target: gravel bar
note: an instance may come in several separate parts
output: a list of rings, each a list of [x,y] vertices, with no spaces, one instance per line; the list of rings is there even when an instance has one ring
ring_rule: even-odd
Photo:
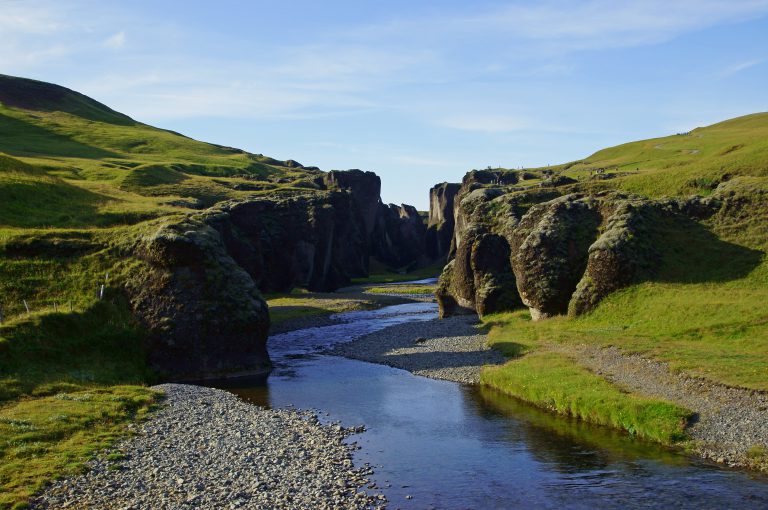
[[[477,320],[476,316],[456,316],[438,320],[400,324],[362,337],[351,342],[334,347],[328,353],[365,361],[383,364],[407,370],[415,374],[436,379],[442,379],[467,384],[479,384],[481,369],[483,365],[504,363],[505,359],[502,355],[487,346],[486,335],[479,333],[476,327]]]
[[[768,459],[763,456],[768,450],[768,393],[731,387],[670,370],[666,363],[648,359],[639,355],[622,353],[617,347],[604,348],[590,345],[553,345],[549,348],[572,356],[581,364],[614,383],[634,393],[649,397],[659,398],[674,402],[694,411],[697,415],[687,431],[695,443],[694,448],[700,456],[734,467],[747,467],[768,471]]]
[[[369,467],[357,468],[353,466],[351,453],[357,446],[347,444],[342,440],[361,429],[346,429],[337,424],[321,425],[315,414],[305,411],[261,408],[247,403],[226,391],[189,385],[167,384],[154,387],[165,393],[164,406],[147,421],[136,426],[138,433],[89,463],[89,471],[83,475],[55,482],[32,501],[32,508],[115,509],[218,509],[222,508],[277,509],[351,509],[382,508],[386,503],[385,496],[366,491],[364,487],[372,485],[367,477],[373,473]],[[117,451],[126,456],[123,460],[113,460]]]

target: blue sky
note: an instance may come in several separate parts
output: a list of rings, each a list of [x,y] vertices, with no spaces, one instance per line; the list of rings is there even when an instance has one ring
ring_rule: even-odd
[[[179,131],[192,137],[329,169],[359,168],[376,171],[383,179],[383,200],[427,208],[427,189],[436,182],[460,180],[467,170],[489,166],[539,166],[583,158],[601,147],[686,130],[744,114],[768,110],[768,0],[689,0],[530,2],[466,1],[220,1],[214,2],[0,0],[0,72],[58,83],[83,92],[143,122]]]

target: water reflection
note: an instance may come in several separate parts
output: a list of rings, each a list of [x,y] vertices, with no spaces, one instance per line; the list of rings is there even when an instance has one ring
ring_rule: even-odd
[[[268,379],[228,381],[227,388],[254,404],[273,407],[294,406],[319,410],[321,418],[339,420],[346,426],[365,424],[368,431],[351,439],[363,446],[355,455],[357,465],[367,462],[377,467],[374,479],[389,497],[391,508],[697,508],[768,508],[768,485],[765,478],[722,469],[674,453],[665,448],[608,429],[554,416],[489,389],[471,387],[414,376],[401,370],[343,358],[313,354],[313,346],[345,341],[376,326],[376,320],[418,320],[433,313],[429,308],[359,314],[356,319],[344,318],[352,326],[317,328],[312,341],[301,335],[283,336],[276,353],[277,367]],[[298,345],[290,345],[290,338],[303,338]]]

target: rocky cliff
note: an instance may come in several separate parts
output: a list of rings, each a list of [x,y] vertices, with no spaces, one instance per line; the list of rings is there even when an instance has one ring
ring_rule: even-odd
[[[425,225],[413,206],[384,206],[379,199],[380,180],[374,173],[354,170],[347,172],[336,171],[323,175],[317,185],[327,190],[224,202],[204,211],[165,223],[131,247],[130,256],[140,261],[128,275],[126,287],[134,313],[149,333],[147,349],[152,366],[163,373],[185,378],[215,376],[237,371],[263,370],[269,366],[266,341],[269,324],[268,310],[260,292],[285,292],[297,287],[318,291],[331,291],[350,283],[351,278],[367,276],[369,257],[374,256],[398,268],[424,258]]]
[[[386,265],[393,268],[413,267],[426,264],[425,243],[427,229],[422,219],[415,207],[404,204],[400,206],[393,204],[385,205],[380,203],[372,239],[371,254]]]
[[[430,204],[425,244],[426,255],[432,260],[444,259],[448,257],[454,230],[454,200],[460,189],[460,184],[444,182],[431,188],[429,194]]]
[[[693,197],[687,200],[654,200],[580,184],[570,179],[559,179],[549,176],[534,186],[521,186],[519,172],[510,171],[505,175],[490,171],[473,171],[466,175],[454,200],[454,227],[450,261],[441,276],[437,294],[441,315],[476,312],[481,315],[527,306],[534,320],[567,314],[573,316],[592,310],[605,296],[618,289],[653,276],[660,263],[663,242],[654,226],[668,220],[706,217],[715,213],[719,203],[716,194],[709,198]]]

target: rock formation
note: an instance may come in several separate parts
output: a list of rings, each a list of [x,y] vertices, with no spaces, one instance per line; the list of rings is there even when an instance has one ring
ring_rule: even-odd
[[[449,252],[454,230],[454,200],[460,188],[460,184],[443,182],[430,189],[430,205],[426,237],[426,254],[429,259],[434,260],[445,259]]]
[[[415,207],[404,204],[400,206],[393,204],[385,205],[380,203],[371,242],[371,255],[387,265],[394,268],[413,266],[424,263],[425,252],[426,226]]]
[[[537,186],[520,187],[514,171],[502,176],[498,171],[473,171],[468,173],[454,198],[454,231],[449,262],[440,278],[437,293],[441,316],[477,311],[479,315],[512,309],[522,304],[528,307],[534,320],[565,314],[576,316],[590,311],[611,292],[653,275],[661,260],[651,226],[664,216],[679,215],[690,217],[711,216],[718,207],[716,200],[695,197],[685,201],[654,201],[616,192],[580,188],[575,180],[549,176]]]
[[[367,276],[369,257],[373,255],[398,268],[424,259],[425,224],[413,206],[384,206],[379,199],[380,179],[374,173],[355,170],[347,172],[334,171],[324,175],[318,183],[324,190],[224,202],[175,222],[169,222],[139,240],[127,255],[140,261],[127,275],[126,289],[134,314],[148,332],[147,349],[152,367],[177,379],[216,376],[238,371],[260,371],[270,367],[266,344],[270,316],[260,292],[285,292],[299,286],[314,291],[331,291],[350,283],[352,277]]]

